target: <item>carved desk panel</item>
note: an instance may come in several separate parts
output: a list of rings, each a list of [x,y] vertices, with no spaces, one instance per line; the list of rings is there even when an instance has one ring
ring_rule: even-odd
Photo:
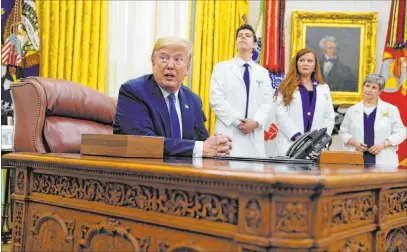
[[[407,246],[407,176],[404,170],[377,168],[366,169],[355,166],[322,166],[273,164],[205,159],[167,159],[161,160],[97,157],[74,154],[53,154],[15,153],[6,155],[3,161],[16,167],[16,179],[13,236],[12,241],[14,251],[170,251],[174,252],[213,251],[382,251],[397,249],[403,251]]]

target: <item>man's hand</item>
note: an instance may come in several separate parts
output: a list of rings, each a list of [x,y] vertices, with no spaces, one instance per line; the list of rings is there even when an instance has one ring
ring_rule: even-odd
[[[241,133],[244,134],[248,134],[254,131],[257,127],[257,122],[253,120],[249,119],[246,119],[242,118],[244,119],[239,119],[241,122],[238,127]]]
[[[230,150],[232,149],[231,143],[233,139],[229,136],[225,135],[214,135],[216,136],[212,136],[207,139],[203,144],[203,157],[204,157],[225,156],[230,154]]]
[[[372,146],[368,149],[369,153],[371,153],[373,155],[378,155],[385,147],[385,143],[381,143],[383,144],[377,144]]]

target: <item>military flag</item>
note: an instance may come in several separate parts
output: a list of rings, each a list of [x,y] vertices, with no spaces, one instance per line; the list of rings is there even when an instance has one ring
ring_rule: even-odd
[[[272,87],[275,91],[277,90],[279,85],[285,77],[284,70],[285,66],[284,61],[285,57],[284,34],[284,24],[285,4],[285,0],[261,0],[261,8],[256,27],[256,35],[258,39],[257,46],[253,53],[252,59],[269,70]],[[277,146],[275,140],[278,133],[278,129],[275,118],[275,110],[274,105],[266,121],[266,125],[264,127],[264,137],[266,153],[268,157],[276,155]]]
[[[398,107],[404,126],[407,126],[407,108],[406,104],[407,84],[406,71],[407,46],[407,33],[406,10],[406,0],[392,0],[385,46],[383,54],[383,61],[381,67],[381,74],[386,80],[384,91],[381,94],[381,99]],[[398,146],[398,153],[400,165],[406,166],[406,140]]]

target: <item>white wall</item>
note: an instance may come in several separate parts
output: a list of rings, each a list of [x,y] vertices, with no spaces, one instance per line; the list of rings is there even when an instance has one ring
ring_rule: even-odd
[[[379,74],[380,70],[381,64],[387,30],[388,21],[391,5],[391,0],[384,1],[372,0],[359,1],[361,0],[347,1],[297,1],[287,0],[285,19],[285,40],[286,46],[285,51],[286,73],[288,70],[288,65],[291,45],[290,41],[291,37],[291,12],[299,10],[306,11],[324,11],[347,12],[378,12],[378,22],[376,42],[376,68],[375,72]],[[342,150],[343,148],[342,141],[338,135],[334,135],[331,150]],[[342,108],[341,112],[345,112]]]
[[[257,21],[260,11],[260,7],[261,1],[257,0],[250,0],[249,3],[249,19],[248,21],[251,26],[255,29],[256,27]]]
[[[120,86],[128,80],[133,79],[152,72],[150,60],[151,53],[155,42],[159,37],[170,36],[177,36],[183,38],[188,38],[188,1],[172,0],[157,0],[155,1],[109,1],[109,37],[108,48],[109,52],[108,63],[108,94],[113,97],[117,97]]]
[[[368,0],[360,1],[362,0],[346,1],[324,1],[318,0],[310,1],[300,0],[296,1],[292,0],[286,0],[285,27],[285,60],[286,64],[285,68],[287,73],[291,44],[290,40],[291,38],[291,15],[292,11],[320,11],[351,12],[378,12],[378,22],[376,44],[376,73],[380,72],[380,69],[386,34],[391,4],[391,0]],[[260,8],[260,1],[254,1],[252,0],[248,3],[250,4],[249,23],[255,27]]]
[[[286,61],[285,71],[288,71],[289,60],[291,44],[290,40],[291,38],[291,13],[294,11],[311,11],[344,12],[378,12],[378,22],[376,42],[376,65],[375,72],[379,74],[381,65],[382,57],[387,31],[388,20],[390,12],[391,4],[391,0],[368,0],[360,1],[362,0],[346,1],[326,1],[316,0],[312,1],[300,0],[296,1],[292,0],[286,0],[285,25],[284,31],[285,33],[285,63]],[[260,1],[254,0],[249,1],[249,22],[254,28],[256,24],[260,9]],[[331,147],[332,150],[339,150],[343,148],[342,143],[338,135],[334,135],[333,138],[333,143]],[[340,109],[341,112],[345,112],[347,109]]]
[[[285,19],[285,29],[286,55],[286,62],[289,62],[289,56],[291,33],[290,35],[291,27],[291,12],[299,10],[308,11],[325,11],[348,12],[378,12],[378,22],[376,44],[376,73],[380,72],[381,61],[386,37],[388,20],[390,12],[391,2],[390,0],[384,1],[373,0],[367,1],[368,0],[362,1],[359,0],[349,1],[295,1],[287,0]],[[288,63],[286,66],[286,72],[288,67]]]

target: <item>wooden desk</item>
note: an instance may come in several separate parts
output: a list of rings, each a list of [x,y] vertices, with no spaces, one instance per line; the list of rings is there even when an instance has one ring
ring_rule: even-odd
[[[10,179],[15,176],[11,176],[11,170],[15,168],[11,166],[6,166],[2,165],[1,168],[2,172],[6,169],[6,174],[4,180],[2,179],[3,184],[2,185],[2,191],[4,192],[4,196],[2,193],[2,201],[1,224],[1,236],[2,242],[3,244],[7,244],[11,238],[12,231],[10,227],[10,223],[12,223],[12,217],[10,213],[12,212],[12,208],[10,208],[11,204],[9,203],[10,201],[10,194],[11,196],[10,190],[11,188],[11,192],[13,187],[10,184],[10,182],[15,182]],[[5,155],[5,154],[13,152],[13,150],[11,149],[4,149],[2,148],[1,152],[1,156]],[[2,178],[3,176],[4,173],[2,173]]]
[[[3,160],[16,167],[16,177],[13,237],[13,247],[17,251],[178,251],[377,251],[398,247],[400,251],[405,251],[407,244],[407,176],[405,170],[366,169],[354,167],[337,166],[311,167],[296,165],[282,165],[206,159],[174,159],[168,160],[132,159],[85,156],[73,154],[46,154],[15,153],[4,156]]]

